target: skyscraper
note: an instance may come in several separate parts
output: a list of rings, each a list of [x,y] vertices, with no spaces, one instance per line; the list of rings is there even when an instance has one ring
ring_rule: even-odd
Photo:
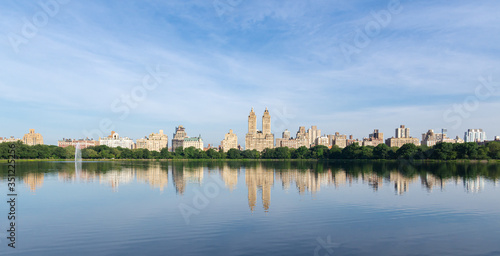
[[[262,151],[267,148],[274,148],[274,136],[271,132],[271,117],[269,112],[267,108],[265,110],[262,119],[262,131],[258,131],[256,128],[257,124],[256,116],[253,107],[248,117],[248,132],[245,139],[245,147],[246,149]]]
[[[483,142],[487,139],[486,137],[486,133],[481,129],[468,129],[468,130],[464,135],[464,141],[467,142]]]

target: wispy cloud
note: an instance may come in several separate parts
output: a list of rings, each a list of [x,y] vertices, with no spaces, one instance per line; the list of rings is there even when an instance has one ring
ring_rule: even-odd
[[[355,56],[347,63],[338,45],[351,41],[357,30],[373,18],[371,13],[386,9],[388,1],[244,1],[220,17],[210,1],[196,1],[84,2],[70,1],[16,53],[8,39],[8,33],[19,33],[25,17],[30,18],[41,9],[37,3],[10,1],[0,3],[0,31],[4,32],[0,41],[0,91],[0,106],[4,111],[20,113],[8,116],[12,124],[1,128],[0,136],[21,136],[29,128],[34,128],[45,134],[47,142],[55,144],[61,137],[81,137],[82,128],[96,127],[102,118],[112,118],[121,135],[138,138],[161,128],[172,134],[175,125],[188,124],[188,131],[200,133],[212,144],[219,143],[229,128],[233,128],[242,139],[246,130],[246,119],[250,106],[259,109],[286,107],[296,115],[287,129],[294,131],[300,125],[318,124],[325,133],[344,131],[360,137],[373,128],[388,129],[384,133],[391,134],[395,125],[405,122],[413,125],[416,133],[446,125],[442,119],[442,110],[453,103],[461,103],[474,89],[479,75],[492,75],[495,81],[500,80],[499,35],[500,18],[496,11],[500,6],[496,1],[456,1],[452,4],[445,1],[400,1],[403,10]],[[147,68],[161,64],[169,78],[157,88],[123,121],[111,109],[111,102],[140,84]],[[462,129],[480,127],[493,135],[500,134],[496,124],[481,115],[495,116],[495,107],[499,97],[491,97],[477,116],[463,123]],[[56,121],[64,120],[67,124],[58,126]],[[273,131],[277,135],[283,131]]]

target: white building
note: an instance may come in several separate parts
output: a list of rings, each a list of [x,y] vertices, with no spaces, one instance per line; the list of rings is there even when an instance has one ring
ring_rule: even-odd
[[[465,142],[483,142],[487,139],[486,137],[486,133],[481,129],[469,129],[467,130],[469,131],[465,132],[464,139]]]
[[[118,133],[112,131],[110,136],[103,138],[99,138],[99,144],[114,148],[119,147],[131,149],[135,149],[135,144],[133,140],[127,137],[120,137]]]

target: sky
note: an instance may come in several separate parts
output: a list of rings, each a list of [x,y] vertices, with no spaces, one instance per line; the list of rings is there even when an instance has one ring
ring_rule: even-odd
[[[300,126],[317,125],[323,134],[342,133],[361,139],[378,128],[387,138],[395,135],[393,130],[403,124],[410,128],[411,136],[419,138],[429,129],[440,130],[447,127],[449,137],[462,136],[467,129],[482,128],[490,139],[500,135],[500,26],[500,1],[451,1],[381,0],[374,1],[300,0],[192,0],[147,1],[0,0],[0,136],[21,138],[31,128],[43,135],[45,144],[56,144],[59,139],[107,136],[113,130],[134,140],[162,130],[172,138],[176,126],[183,125],[189,136],[202,136],[206,144],[218,145],[230,128],[238,135],[240,144],[244,146],[248,115],[252,107],[256,111],[259,130],[265,107],[269,109],[272,120],[272,131],[277,139],[286,128],[294,135]]]

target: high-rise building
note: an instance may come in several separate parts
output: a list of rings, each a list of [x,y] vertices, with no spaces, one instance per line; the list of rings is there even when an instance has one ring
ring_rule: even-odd
[[[375,147],[380,144],[383,144],[384,142],[383,133],[380,133],[378,129],[375,129],[373,133],[368,135],[370,136],[368,138],[364,138],[362,144],[364,146],[371,146]]]
[[[119,134],[112,130],[111,135],[107,136],[109,137],[99,138],[99,144],[114,148],[119,147],[131,149],[135,149],[135,144],[132,139],[131,139],[127,137],[120,137]]]
[[[484,142],[486,139],[487,141],[486,134],[482,129],[469,129],[467,130],[469,131],[465,132],[464,139],[465,142]]]
[[[338,132],[337,132],[333,135],[328,135],[330,145],[334,146],[335,145],[339,147],[340,148],[345,148],[347,145],[347,135],[342,135]]]
[[[315,144],[313,145],[317,146],[320,145],[324,146],[329,147],[329,138],[326,136],[320,136],[322,137],[317,137],[315,140]]]
[[[296,134],[297,148],[304,146],[306,147],[310,147],[309,142],[309,138],[304,126],[300,126],[299,129]]]
[[[274,148],[274,136],[271,132],[271,117],[267,108],[266,108],[262,118],[262,131],[257,131],[256,126],[257,122],[255,113],[253,107],[248,117],[248,132],[245,138],[245,148],[250,150],[254,149],[258,151],[262,151],[267,148]]]
[[[231,130],[230,128],[229,133],[225,134],[225,136],[224,140],[221,141],[221,149],[225,152],[229,151],[231,149],[238,149],[238,139],[236,134],[234,134],[232,128]]]
[[[410,137],[410,129],[405,127],[406,126],[402,125],[400,127],[395,130],[395,135],[396,137],[389,138],[386,140],[386,144],[390,147],[400,147],[404,145],[405,144],[413,144],[419,146],[420,142],[418,138],[416,138]]]
[[[201,135],[198,137],[188,137],[184,127],[181,125],[178,127],[176,127],[176,131],[174,134],[172,141],[172,151],[176,152],[175,151],[175,149],[180,147],[184,148],[193,147],[203,150],[204,149],[203,142]]]
[[[80,148],[81,149],[83,149],[88,147],[99,146],[99,141],[94,141],[96,140],[85,138],[87,139],[77,139],[79,140],[73,139],[67,139],[63,138],[63,140],[59,140],[58,143],[58,147],[62,147],[64,148],[70,146],[72,146],[76,148],[77,144]]]
[[[307,130],[307,133],[309,141],[309,147],[316,145],[316,139],[319,137],[321,137],[321,130],[317,129],[317,126],[311,126],[311,128]]]
[[[23,139],[23,143],[27,145],[33,146],[34,145],[43,144],[43,136],[39,133],[35,133],[35,130],[33,129],[29,129],[29,133],[24,135]]]
[[[400,127],[396,129],[395,134],[395,138],[410,138],[410,130],[409,128],[405,128],[405,125],[400,125]]]
[[[159,133],[152,133],[147,137],[141,139],[137,139],[137,146],[135,147],[140,148],[147,149],[150,151],[156,151],[160,152],[163,148],[168,148],[168,135],[164,134],[163,130],[159,130]]]

